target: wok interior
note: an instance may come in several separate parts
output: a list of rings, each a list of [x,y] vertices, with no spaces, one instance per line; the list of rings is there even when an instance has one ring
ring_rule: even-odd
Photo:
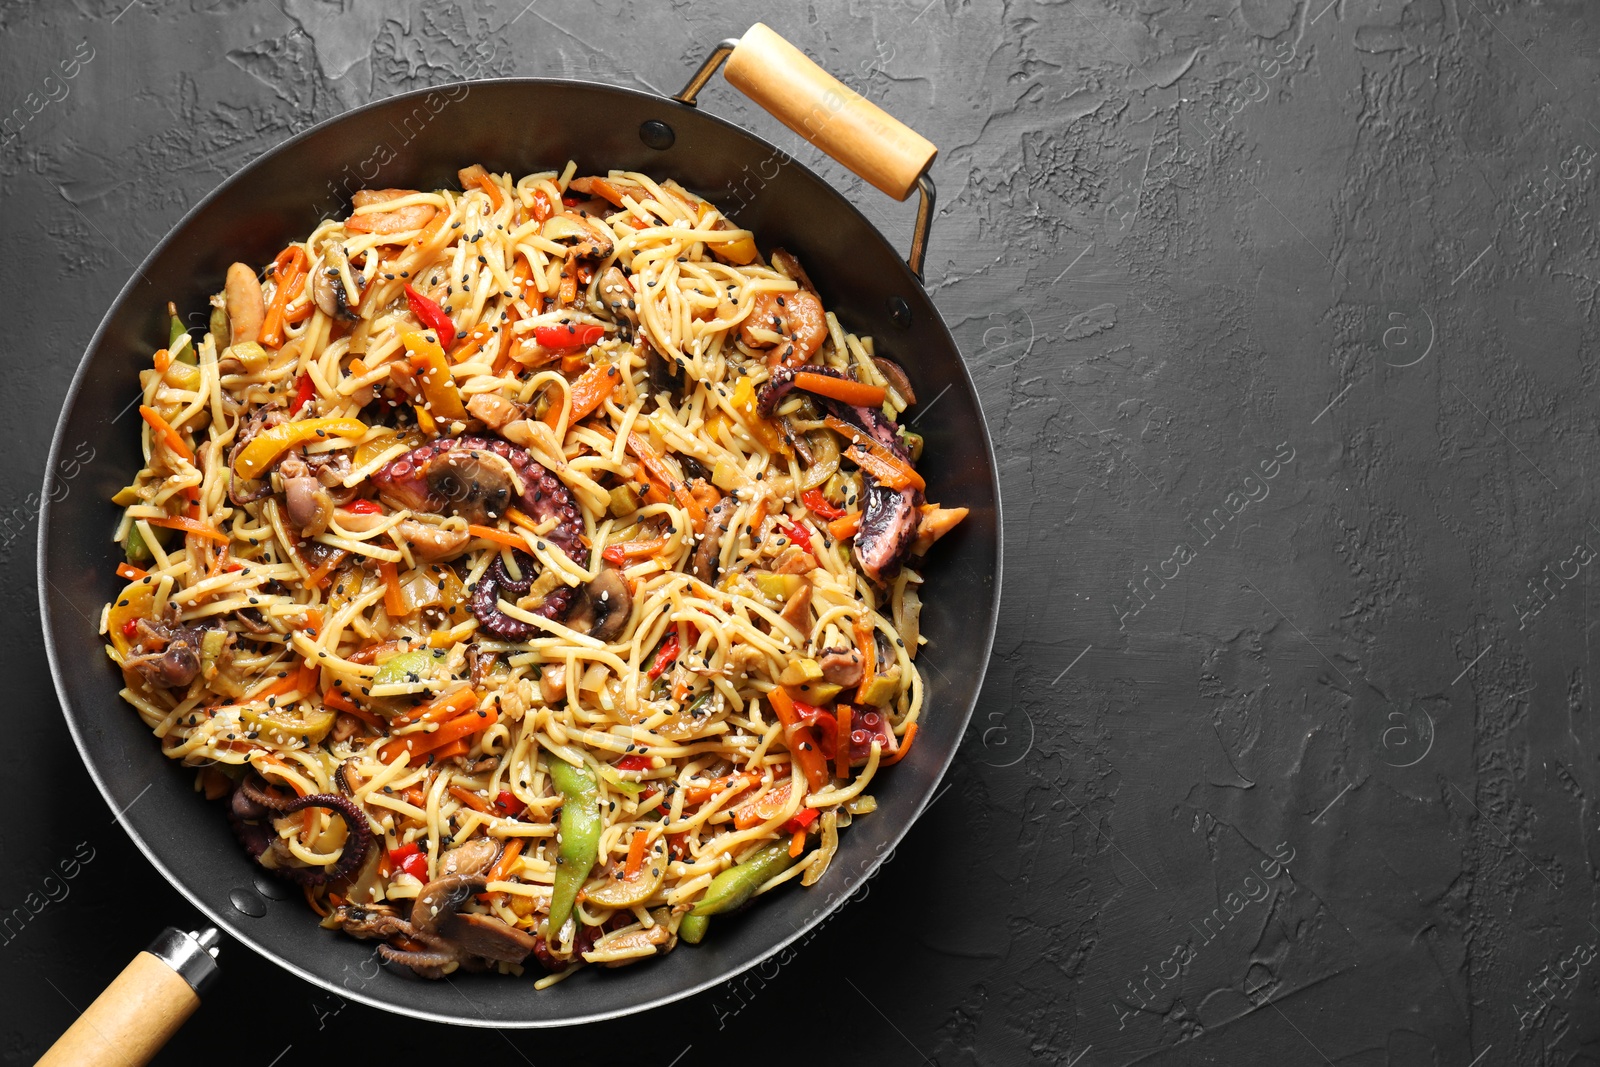
[[[91,344],[58,430],[54,447],[64,454],[89,441],[96,456],[41,518],[40,586],[57,685],[86,761],[116,811],[139,799],[122,819],[167,877],[229,932],[342,995],[400,1012],[472,1025],[554,1025],[637,1010],[729,977],[798,936],[859,885],[893,847],[932,792],[964,732],[987,659],[998,595],[1000,530],[993,462],[976,397],[948,332],[899,255],[851,205],[810,173],[749,134],[671,101],[629,91],[575,83],[510,80],[409,94],[338,118],[263,157],[220,188],[172,233],[120,295]],[[137,716],[117,696],[121,678],[106,659],[97,630],[100,607],[119,590],[112,495],[138,471],[137,371],[166,340],[163,312],[169,299],[198,327],[230,261],[268,262],[286,242],[310,231],[321,216],[346,213],[350,191],[365,187],[455,187],[455,171],[472,161],[516,175],[563,166],[571,158],[583,174],[624,168],[672,178],[711,198],[754,232],[764,254],[780,244],[795,252],[847,329],[876,337],[880,351],[905,365],[922,400],[916,430],[927,438],[924,469],[931,498],[972,508],[971,516],[931,555],[923,588],[927,707],[914,753],[873,785],[880,809],[849,827],[829,874],[812,889],[790,888],[760,899],[747,914],[721,924],[715,940],[621,972],[590,968],[541,993],[527,979],[462,974],[449,983],[423,983],[375,966],[372,947],[321,929],[305,903],[284,885],[269,899],[252,888],[263,874],[233,839],[221,809],[193,792],[193,772],[166,759]],[[654,150],[641,141],[640,125],[649,120],[665,121],[676,135],[670,149]],[[898,296],[911,308],[909,328],[892,324],[889,301]],[[253,918],[229,902],[241,889],[261,905]]]

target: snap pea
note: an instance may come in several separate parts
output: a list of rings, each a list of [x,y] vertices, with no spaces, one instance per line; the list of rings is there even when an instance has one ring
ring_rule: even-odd
[[[724,913],[738,908],[748,901],[762,884],[789,868],[796,858],[789,855],[789,844],[775,843],[761,849],[748,859],[722,872],[714,878],[703,897],[690,914],[703,917]]]
[[[691,913],[683,917],[678,928],[677,934],[680,939],[691,944],[699,944],[705,935],[709,924],[709,917]]]
[[[555,942],[571,913],[578,892],[586,880],[597,858],[602,827],[597,779],[586,767],[575,767],[560,760],[552,760],[549,771],[553,783],[563,798],[559,826],[560,842],[550,910],[545,930],[546,940]]]

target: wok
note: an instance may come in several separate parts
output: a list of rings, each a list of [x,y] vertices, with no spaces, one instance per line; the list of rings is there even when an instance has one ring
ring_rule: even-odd
[[[471,1026],[542,1027],[598,1020],[661,1005],[729,979],[802,937],[872,875],[927,803],[958,747],[980,688],[994,633],[1001,567],[999,496],[993,454],[975,391],[957,348],[918,279],[933,210],[932,145],[839,83],[771,31],[757,24],[742,39],[723,42],[675,99],[604,85],[541,79],[478,80],[401,95],[331,119],[289,140],[230,178],[194,208],[150,254],[106,313],[75,373],[52,444],[40,524],[39,590],[50,665],[66,720],[87,769],[142,853],[214,925],[304,979],[346,998],[413,1017]],[[119,590],[112,496],[141,467],[133,408],[139,370],[166,341],[164,305],[201,312],[233,260],[262,263],[328,215],[347,213],[350,192],[363,187],[448,185],[468,162],[517,175],[561,166],[570,158],[583,174],[618,167],[670,177],[714,200],[754,233],[764,252],[781,245],[795,252],[848,330],[870,335],[907,369],[921,402],[929,499],[969,506],[971,517],[939,545],[927,569],[924,621],[927,698],[918,741],[907,758],[873,784],[880,808],[845,832],[832,869],[816,887],[771,893],[742,915],[721,920],[708,941],[620,971],[590,968],[542,993],[527,979],[457,973],[449,983],[415,980],[376,965],[373,946],[320,928],[300,896],[266,875],[233,840],[222,811],[193,792],[193,771],[170,763],[117,691],[121,684],[97,633],[100,607]],[[203,972],[215,970],[215,930],[201,935],[167,935],[166,950],[138,956],[142,981],[120,980],[56,1048],[77,1040],[57,1062],[92,1063],[106,1035],[129,1029],[120,1057],[157,1047],[193,1008]],[[694,96],[725,59],[728,79],[798,132],[879,188],[901,199],[920,188],[921,208],[909,264],[841,194],[771,144],[696,108]],[[63,465],[85,441],[94,455],[80,470]],[[129,989],[155,1002],[129,1006]]]

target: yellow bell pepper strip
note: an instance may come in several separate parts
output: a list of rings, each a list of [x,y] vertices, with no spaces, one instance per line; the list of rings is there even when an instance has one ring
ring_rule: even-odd
[[[787,456],[792,455],[792,449],[780,430],[772,421],[759,414],[755,387],[750,377],[741,377],[730,400],[732,406],[740,414],[745,425],[767,451]]]
[[[796,388],[855,406],[875,408],[883,404],[887,396],[886,388],[801,370],[794,375],[794,384]]]
[[[600,363],[593,366],[570,386],[571,410],[568,420],[569,427],[596,410],[612,393],[620,379],[620,375],[615,365]],[[552,429],[556,429],[560,421],[561,407],[553,402],[542,420]]]
[[[429,410],[435,419],[466,419],[467,413],[453,379],[449,362],[440,344],[421,331],[411,331],[402,335],[402,342],[410,355],[411,367],[416,374]]]
[[[137,579],[123,589],[114,602],[107,616],[107,635],[113,646],[120,655],[126,656],[131,649],[131,639],[137,631],[137,620],[151,616],[154,604],[155,582]]]
[[[276,285],[273,298],[265,313],[259,339],[260,344],[268,348],[282,347],[283,342],[283,330],[285,309],[290,301],[302,289],[305,277],[306,258],[304,249],[298,245],[293,245],[279,253],[274,262],[273,272]]]
[[[801,719],[793,700],[785,690],[780,687],[768,692],[768,700],[778,718],[783,725],[787,746],[804,774],[811,791],[820,790],[829,784],[830,778],[826,762],[820,753],[814,733]]]
[[[691,915],[707,917],[735,910],[750,900],[761,886],[789,868],[794,861],[787,844],[775,843],[763,847],[746,860],[718,874],[712,881]]]
[[[441,306],[436,302],[420,293],[409,282],[403,287],[409,308],[426,329],[435,331],[440,348],[448,348],[454,343],[458,332],[456,326]]]
[[[280,424],[262,431],[242,448],[234,461],[234,472],[242,478],[257,479],[284,453],[303,444],[332,435],[353,439],[364,436],[369,429],[365,423],[353,418],[314,418]]]
[[[587,879],[597,857],[602,827],[597,779],[586,767],[575,767],[558,759],[551,762],[549,771],[552,782],[563,798],[559,824],[560,842],[550,910],[544,932],[547,941],[556,942],[571,913],[579,890]]]
[[[889,450],[883,444],[859,429],[831,415],[824,418],[825,425],[843,436],[857,447],[868,452],[887,468],[891,468],[896,472],[895,478],[903,483],[894,488],[913,488],[919,490],[925,489],[925,481],[912,467]]]
[[[146,405],[140,405],[139,410],[141,416],[156,434],[160,436],[170,451],[192,465],[195,455],[170,424],[152,408]]]

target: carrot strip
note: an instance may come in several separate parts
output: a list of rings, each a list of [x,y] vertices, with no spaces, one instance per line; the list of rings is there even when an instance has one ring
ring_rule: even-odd
[[[924,479],[909,465],[874,438],[855,427],[829,414],[824,420],[825,425],[872,455],[883,464],[893,468],[898,472],[897,479],[904,481],[900,488],[910,487],[920,490],[926,487]]]
[[[908,488],[909,482],[903,467],[887,462],[874,453],[868,452],[857,446],[853,445],[845,451],[845,456],[880,483],[890,488],[898,490]]]
[[[810,728],[801,721],[793,700],[780,686],[770,691],[768,699],[775,713],[784,726],[787,745],[799,764],[812,791],[820,790],[829,784],[829,773],[826,762],[820,754],[815,737]]]
[[[471,711],[442,723],[433,733],[421,733],[393,739],[379,750],[379,760],[387,765],[402,753],[410,753],[413,757],[442,749],[490,727],[498,720],[498,711],[491,706],[487,711]],[[440,754],[439,759],[449,758]]]
[[[447,788],[448,793],[462,803],[476,811],[487,814],[491,812],[488,802],[482,797],[459,786],[452,785]]]
[[[851,512],[839,518],[829,521],[826,525],[831,536],[836,540],[844,540],[853,536],[859,529],[862,517],[862,512]]]
[[[273,269],[276,286],[272,300],[265,312],[259,338],[261,346],[271,348],[281,347],[283,340],[284,311],[299,283],[303,285],[306,262],[304,249],[298,245],[292,245],[276,257]]]
[[[467,528],[472,535],[509,547],[525,551],[529,548],[524,538],[517,534],[491,527],[475,524],[469,524]]]
[[[154,367],[158,372],[163,373],[169,368],[172,362],[172,358],[168,349],[164,348],[156,351],[153,356],[153,363]]]
[[[807,834],[802,830],[796,832],[792,835],[788,853],[791,858],[797,857],[803,853]]]
[[[404,597],[398,579],[397,564],[390,562],[380,563],[379,572],[385,584],[384,602],[386,611],[391,619],[400,619],[405,613]]]
[[[118,576],[133,581],[148,577],[148,572],[131,564],[124,562],[117,565],[115,572]]]
[[[624,872],[625,878],[633,878],[639,870],[644,858],[647,833],[644,829],[636,829],[632,836]]]
[[[146,405],[140,405],[139,410],[142,417],[163,440],[169,449],[186,461],[192,464],[195,458],[193,451],[185,444],[175,429],[152,408]]]
[[[197,519],[184,516],[176,517],[154,518],[144,520],[153,525],[182,531],[225,545],[230,541],[229,536],[205,524]]]
[[[373,727],[381,733],[386,732],[386,727],[382,719],[372,712],[355,703],[349,696],[337,689],[330,689],[323,694],[323,705],[341,713],[350,715]]]
[[[880,767],[894,764],[902,760],[910,750],[918,731],[918,724],[914,722],[908,727],[897,751],[893,755],[880,759]]]
[[[622,565],[628,561],[653,556],[667,544],[667,538],[633,540],[615,543],[606,547],[602,553],[604,559],[616,565]]]
[[[510,874],[511,870],[516,863],[524,846],[524,838],[517,837],[507,840],[499,858],[491,868],[486,877],[486,882],[504,881]]]
[[[475,186],[485,192],[491,200],[493,210],[498,211],[505,202],[504,194],[481,164],[474,164],[458,171],[458,177],[464,189]]]
[[[877,672],[876,651],[876,643],[872,628],[857,621],[854,625],[854,634],[857,647],[862,656],[863,666],[862,678],[857,690],[857,701],[863,701],[867,690]]]
[[[480,324],[469,331],[450,353],[452,363],[459,364],[465,362],[480,351],[489,340],[498,336],[490,324]]]
[[[440,722],[464,713],[476,706],[479,696],[471,687],[463,687],[442,695],[429,702],[395,717],[391,724],[397,728],[419,722]]]
[[[596,363],[570,386],[571,410],[568,420],[569,427],[590,414],[606,400],[615,388],[620,378],[617,368],[612,364]],[[560,423],[561,407],[553,403],[542,420],[554,431]]]
[[[470,751],[470,745],[464,740],[458,740],[433,751],[430,755],[436,762],[465,755]]]
[[[638,433],[630,432],[627,443],[628,450],[634,454],[651,478],[667,486],[683,508],[688,512],[692,525],[697,533],[703,532],[707,516],[706,511],[683,483],[675,479],[663,460]]]
[[[349,554],[346,550],[338,549],[332,553],[320,564],[309,572],[307,583],[313,587],[320,587],[325,581],[333,569],[340,564]]]
[[[885,402],[887,394],[885,388],[802,370],[794,375],[794,384],[796,388],[855,406],[868,407],[879,407]]]
[[[686,803],[692,805],[703,803],[732,786],[737,786],[740,792],[760,783],[761,776],[755,772],[747,771],[714,779],[707,784],[690,786],[684,790]]]
[[[850,745],[849,740],[853,710],[849,704],[841,703],[836,706],[836,715],[837,731],[835,737],[835,772],[837,777],[847,782],[850,778]]]

